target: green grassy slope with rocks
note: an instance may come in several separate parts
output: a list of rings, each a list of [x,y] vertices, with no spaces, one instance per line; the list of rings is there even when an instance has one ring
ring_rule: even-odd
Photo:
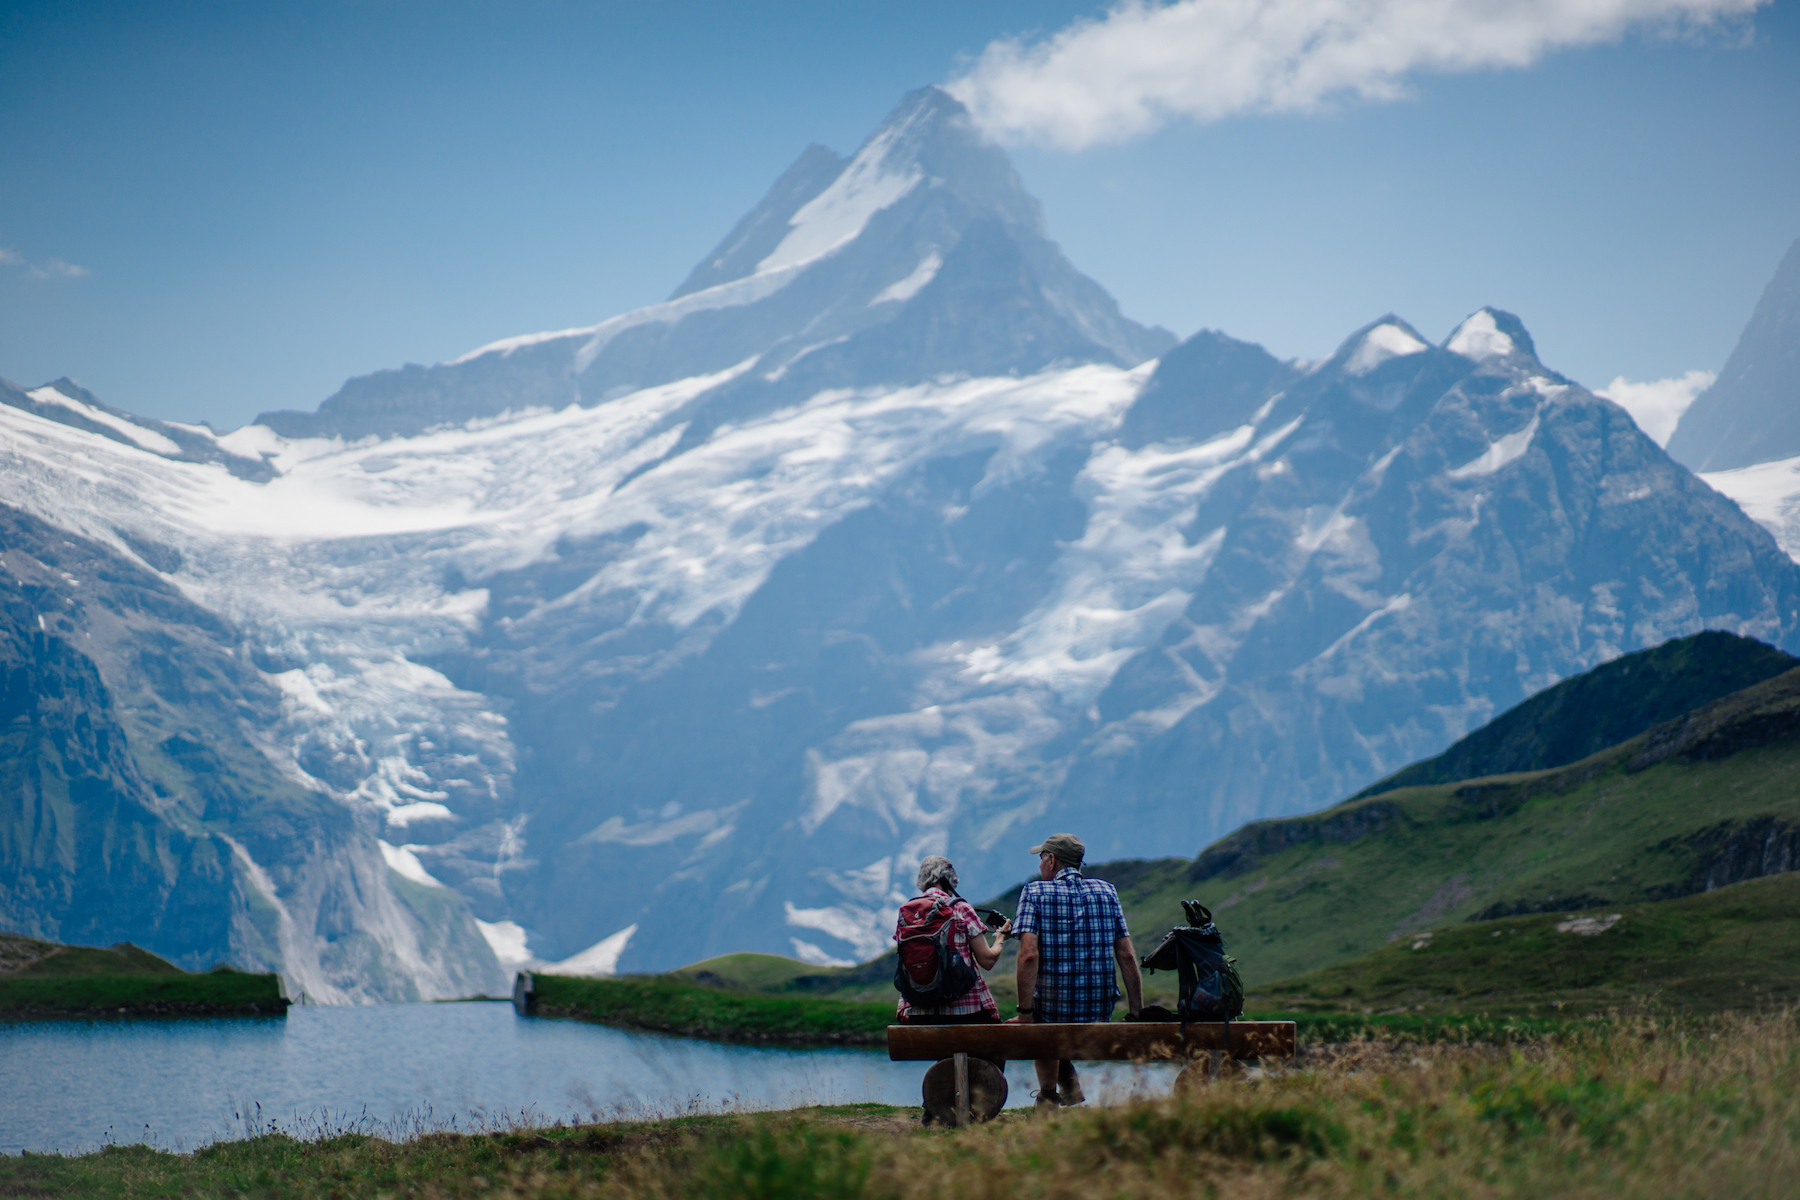
[[[1578,914],[1542,914],[1446,926],[1397,941],[1369,955],[1250,990],[1249,1004],[1260,1011],[1446,1015],[1479,1012],[1496,1017],[1571,1017],[1610,1012],[1712,1012],[1780,1009],[1800,1002],[1800,874],[1788,872],[1670,901],[1604,907]]]
[[[248,973],[222,967],[203,973],[189,973],[139,947],[124,942],[109,948],[66,946],[11,934],[0,934],[0,1019],[43,1016],[122,1015],[284,1015],[287,1007],[276,975]]]

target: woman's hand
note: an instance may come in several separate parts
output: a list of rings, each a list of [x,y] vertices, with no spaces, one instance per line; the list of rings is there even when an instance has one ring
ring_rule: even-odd
[[[1010,935],[1012,928],[1012,920],[1008,917],[994,932],[1003,940]]]

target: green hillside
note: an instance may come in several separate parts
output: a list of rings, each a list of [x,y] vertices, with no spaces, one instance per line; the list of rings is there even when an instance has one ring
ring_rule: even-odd
[[[67,946],[0,932],[0,1018],[96,1014],[119,1015],[284,1015],[289,1002],[281,996],[279,979],[273,974],[253,974],[220,967],[205,973],[188,973],[148,951],[124,942],[110,948]]]
[[[1437,757],[1414,763],[1352,797],[1362,798],[1409,786],[1421,786],[1565,766],[1628,740],[1656,725],[1800,666],[1800,660],[1761,642],[1721,631],[1708,631],[1619,658],[1539,692],[1451,746]]]
[[[1251,990],[1250,1006],[1263,1011],[1456,1014],[1478,1012],[1493,1016],[1576,1016],[1598,1011],[1720,1012],[1734,1010],[1775,1010],[1800,1002],[1800,873],[1788,872],[1670,901],[1600,908],[1579,914],[1545,914],[1447,926],[1402,939],[1368,955]]]

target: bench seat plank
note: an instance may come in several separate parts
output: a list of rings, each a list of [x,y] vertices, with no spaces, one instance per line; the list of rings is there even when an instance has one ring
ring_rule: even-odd
[[[1190,1023],[1184,1043],[1180,1024],[1127,1022],[1064,1024],[935,1025],[889,1025],[886,1033],[891,1061],[936,1061],[962,1053],[1018,1059],[1122,1060],[1127,1061],[1184,1059],[1220,1049],[1236,1059],[1291,1058],[1297,1049],[1296,1025],[1288,1021],[1231,1021],[1228,1047],[1223,1023]]]

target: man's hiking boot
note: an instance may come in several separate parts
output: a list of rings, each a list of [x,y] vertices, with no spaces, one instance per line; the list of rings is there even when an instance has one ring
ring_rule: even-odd
[[[1057,1098],[1059,1104],[1066,1107],[1082,1103],[1085,1099],[1074,1064],[1065,1060],[1059,1063]]]
[[[1056,1092],[1040,1092],[1035,1093],[1035,1105],[1034,1112],[1038,1114],[1055,1111],[1059,1106],[1059,1100]]]

